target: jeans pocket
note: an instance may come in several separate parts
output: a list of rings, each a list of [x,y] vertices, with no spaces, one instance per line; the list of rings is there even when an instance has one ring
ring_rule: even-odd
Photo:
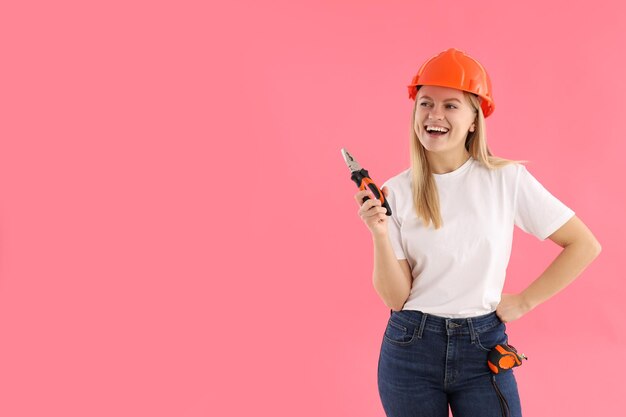
[[[500,344],[504,344],[508,343],[508,336],[506,333],[506,327],[504,323],[499,324],[485,331],[476,332],[476,337],[475,344],[477,348],[483,351],[488,352],[494,349],[496,345]]]
[[[390,317],[384,334],[384,340],[392,344],[400,346],[405,346],[410,345],[414,341],[416,328],[412,325],[404,321],[400,321],[396,318]]]

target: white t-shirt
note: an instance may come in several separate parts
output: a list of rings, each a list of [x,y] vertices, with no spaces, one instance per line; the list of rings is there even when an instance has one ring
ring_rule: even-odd
[[[573,216],[574,212],[545,189],[528,171],[524,165],[513,164],[491,171],[471,156],[468,161],[454,171],[443,174],[433,174],[438,188],[443,227],[435,231],[432,222],[427,229],[422,221],[418,220],[413,204],[410,168],[384,182],[389,192],[387,199],[392,211],[387,221],[390,241],[397,259],[407,259],[412,271],[413,280],[410,295],[402,308],[453,318],[473,317],[495,311],[500,300],[511,251],[514,225],[543,241]]]

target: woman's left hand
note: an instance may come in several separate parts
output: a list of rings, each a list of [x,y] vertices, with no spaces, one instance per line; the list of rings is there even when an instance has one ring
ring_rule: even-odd
[[[504,323],[516,320],[526,314],[529,310],[523,296],[519,294],[507,294],[503,293],[501,296],[501,300],[496,309],[496,314]]]

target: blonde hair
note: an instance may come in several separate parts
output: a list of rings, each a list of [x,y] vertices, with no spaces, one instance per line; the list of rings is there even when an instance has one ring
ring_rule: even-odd
[[[426,157],[425,149],[419,140],[415,131],[415,114],[418,100],[416,99],[411,118],[410,139],[412,190],[414,206],[418,219],[422,219],[427,228],[432,221],[436,230],[443,226],[437,188],[430,166]],[[499,169],[510,164],[529,162],[523,161],[511,160],[493,156],[488,147],[486,137],[486,128],[484,115],[480,106],[480,98],[472,93],[463,91],[464,95],[471,104],[477,116],[475,131],[468,133],[464,146],[471,156],[485,167],[491,170]]]

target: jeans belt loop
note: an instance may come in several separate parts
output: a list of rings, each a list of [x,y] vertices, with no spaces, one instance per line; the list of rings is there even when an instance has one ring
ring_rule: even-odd
[[[418,336],[418,340],[422,338],[423,331],[427,318],[428,314],[426,313],[422,313],[422,317],[420,325],[417,336]]]
[[[472,320],[471,318],[467,318],[468,325],[470,330],[471,339],[472,343],[475,343],[476,338],[476,334],[475,330],[473,326]]]

